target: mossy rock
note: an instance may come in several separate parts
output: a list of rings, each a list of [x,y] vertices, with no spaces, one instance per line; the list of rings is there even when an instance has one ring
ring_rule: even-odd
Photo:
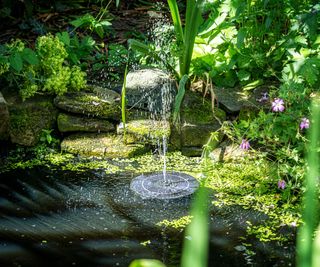
[[[141,119],[139,120],[133,120],[126,123],[126,132],[132,135],[133,136],[139,141],[139,140],[146,143],[157,144],[158,141],[163,139],[163,137],[169,138],[170,134],[170,123],[166,121],[159,121],[148,119]],[[123,127],[118,127],[117,131],[119,135],[123,133]]]
[[[129,158],[138,155],[142,154],[148,150],[148,148],[141,144],[124,144],[122,136],[109,133],[104,134],[104,133],[99,134],[93,133],[79,133],[68,136],[64,139],[61,144],[61,150],[67,152],[74,154],[77,154],[85,156],[96,156],[108,158]]]
[[[279,84],[272,82],[269,83],[264,85],[261,85],[252,90],[246,91],[241,87],[225,88],[221,87],[217,88],[214,88],[214,92],[218,102],[225,111],[229,113],[237,113],[242,111],[243,109],[248,110],[251,112],[250,116],[255,113],[256,113],[262,108],[270,108],[270,101],[262,99],[263,93],[268,93],[272,88],[276,88]]]
[[[0,93],[0,119],[1,117],[0,124],[0,140],[7,140],[9,137],[9,129],[8,131],[9,125],[9,115],[8,106],[6,101],[3,96],[1,92]]]
[[[222,122],[226,119],[226,115],[224,111],[218,108],[214,108],[214,111],[212,111],[212,104],[208,99],[204,99],[196,93],[192,92],[187,92],[181,108],[181,119],[180,126],[181,146],[184,147],[201,147],[207,143],[210,137],[212,132],[219,130]],[[211,143],[211,146],[217,146],[220,140],[219,137],[215,144]]]
[[[81,117],[63,113],[60,113],[57,120],[59,132],[64,132],[110,132],[115,130],[115,126],[110,122],[106,120],[102,119],[93,118],[87,117]]]
[[[112,90],[105,89],[103,92],[79,92],[69,93],[61,96],[57,96],[54,100],[54,104],[59,108],[68,112],[73,113],[85,115],[89,115],[101,118],[106,118],[111,119],[116,121],[120,121],[121,116],[120,95]]]
[[[53,129],[56,125],[56,118],[58,113],[57,109],[53,105],[51,97],[35,97],[27,100],[27,101],[20,103],[14,103],[9,106],[10,117],[9,134],[12,142],[18,144],[28,146],[32,146],[36,145],[40,138],[43,129],[48,129],[46,130]]]

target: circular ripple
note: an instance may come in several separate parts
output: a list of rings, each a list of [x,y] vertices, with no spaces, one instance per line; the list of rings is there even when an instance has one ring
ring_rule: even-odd
[[[130,189],[144,198],[169,199],[183,197],[191,194],[198,188],[199,184],[197,180],[193,177],[189,175],[184,173],[174,172],[167,172],[165,180],[162,172],[145,175],[141,175],[133,179],[130,184]]]

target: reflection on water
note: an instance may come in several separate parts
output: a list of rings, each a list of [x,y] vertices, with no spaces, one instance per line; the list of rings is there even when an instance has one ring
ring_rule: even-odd
[[[170,220],[177,219],[188,214],[191,196],[172,200],[144,200],[129,190],[130,181],[134,177],[129,172],[115,175],[106,175],[103,170],[83,172],[59,172],[46,169],[32,169],[0,174],[0,266],[128,266],[133,259],[140,258],[155,258],[164,262],[169,266],[178,266],[183,235],[181,231],[156,225],[165,219]],[[211,233],[209,266],[287,266],[294,260],[286,258],[279,250],[280,255],[275,254],[268,258],[263,254],[266,249],[260,247],[261,255],[257,258],[247,260],[242,250],[233,249],[241,243],[240,237],[245,235],[245,227],[244,223],[252,214],[244,212],[240,214],[236,208],[222,211],[212,207],[210,225]],[[255,214],[256,218],[263,220],[263,215]]]

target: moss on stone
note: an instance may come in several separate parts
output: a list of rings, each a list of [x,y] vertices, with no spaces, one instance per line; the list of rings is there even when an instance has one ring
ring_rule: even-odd
[[[78,131],[85,132],[110,132],[114,130],[115,130],[115,126],[110,122],[106,120],[93,118],[83,117],[76,116],[68,114],[60,113],[57,120],[58,128],[60,132],[74,132]]]
[[[268,215],[269,219],[265,220],[263,224],[255,225],[247,221],[247,234],[254,235],[262,241],[281,240],[285,240],[292,238],[281,231],[281,227],[296,227],[300,220],[299,210],[300,210],[298,202],[292,198],[292,203],[288,203],[288,199],[284,200],[281,196],[283,192],[277,188],[277,165],[264,159],[244,159],[235,162],[213,163],[206,166],[206,175],[207,179],[205,185],[215,191],[217,199],[212,203],[219,207],[239,205],[246,209],[252,209]]]
[[[125,144],[122,136],[111,134],[91,134],[77,134],[71,135],[67,137],[62,141],[61,146],[61,150],[64,151],[75,154],[78,154],[86,156],[100,156],[108,158],[122,158],[131,157],[145,152],[147,149],[144,145],[140,144]]]
[[[133,136],[134,136],[137,141],[141,141],[145,143],[158,144],[156,143],[164,137],[169,138],[171,130],[170,131],[170,126],[169,122],[165,121],[158,121],[147,119],[141,119],[139,120],[133,120],[126,123],[126,131]],[[118,133],[122,133],[123,132],[123,128],[118,128]]]
[[[85,92],[78,92],[76,93],[71,93],[61,96],[57,96],[54,101],[55,105],[60,108],[69,112],[79,114],[86,115],[90,115],[102,118],[107,118],[115,120],[120,121],[121,115],[121,109],[119,101],[120,95],[118,101],[115,101],[114,98],[108,99],[103,98],[93,93]]]
[[[46,129],[48,130],[53,128],[56,121],[57,111],[52,104],[51,99],[47,99],[43,98],[37,99],[35,98],[23,103],[10,106],[10,118],[9,131],[10,137],[12,142],[22,145],[31,146],[35,145],[39,140],[42,130]]]

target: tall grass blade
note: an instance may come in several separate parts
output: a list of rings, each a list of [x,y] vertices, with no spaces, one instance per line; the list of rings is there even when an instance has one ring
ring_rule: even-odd
[[[188,75],[185,74],[181,79],[179,83],[178,93],[177,94],[175,98],[174,108],[173,115],[173,123],[176,123],[180,113],[180,109],[183,98],[185,94],[186,82],[187,84],[188,79]]]
[[[312,244],[313,236],[317,226],[318,210],[318,193],[319,165],[319,159],[317,150],[320,138],[320,98],[315,98],[312,103],[311,112],[312,110],[312,121],[310,129],[308,152],[307,156],[308,166],[305,182],[305,186],[306,190],[304,195],[302,217],[304,224],[300,227],[297,238],[297,266],[302,267],[308,267],[312,266]],[[319,265],[313,265],[318,267]]]
[[[202,186],[197,193],[192,207],[191,214],[193,217],[192,222],[188,226],[186,230],[186,235],[184,240],[182,257],[181,260],[181,267],[203,267],[207,266],[208,248],[209,235],[208,216],[208,207],[207,203],[208,199],[208,191]]]
[[[320,265],[320,224],[317,229],[317,233],[314,242],[312,252],[312,266],[310,267],[319,267]]]
[[[126,141],[126,79],[128,68],[128,64],[127,62],[124,74],[124,78],[121,93],[121,113],[123,129],[123,138],[125,143]]]
[[[178,45],[179,44],[183,44],[184,42],[183,38],[184,38],[182,25],[181,22],[178,6],[176,0],[167,0],[168,3],[171,15],[173,22],[177,40]]]
[[[181,61],[180,62],[180,75],[182,76],[189,73],[190,66],[193,50],[195,39],[198,32],[198,30],[202,20],[201,15],[201,7],[203,0],[189,0],[187,1],[186,22],[184,32],[184,44],[183,57]]]

